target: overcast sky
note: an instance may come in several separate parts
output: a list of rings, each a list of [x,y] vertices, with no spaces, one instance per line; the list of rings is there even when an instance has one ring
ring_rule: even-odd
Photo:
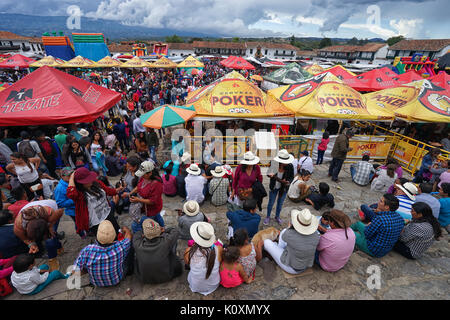
[[[388,0],[384,1],[364,0],[105,0],[101,1],[89,0],[0,0],[0,12],[39,15],[67,15],[67,8],[71,5],[78,5],[84,16],[120,21],[125,24],[140,25],[155,28],[166,28],[202,32],[206,30],[227,36],[254,36],[258,37],[271,36],[312,36],[372,38],[377,37],[385,39],[400,34],[410,38],[450,38],[450,0]]]

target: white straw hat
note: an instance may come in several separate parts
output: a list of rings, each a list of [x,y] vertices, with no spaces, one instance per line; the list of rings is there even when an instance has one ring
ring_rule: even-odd
[[[201,171],[197,164],[193,163],[195,164],[191,164],[186,170],[189,174],[195,175],[197,176],[201,174]]]
[[[81,136],[85,137],[89,136],[89,132],[88,131],[84,129],[80,129],[78,132]]]
[[[417,200],[416,199],[415,195],[418,193],[418,189],[414,184],[410,182],[407,182],[402,185],[396,184],[396,186],[400,189],[413,201]]]
[[[104,220],[99,224],[96,237],[97,237],[97,241],[101,244],[106,245],[111,244],[113,243],[115,238],[116,238],[116,233],[114,228],[112,224],[109,220]]]
[[[301,234],[306,235],[310,235],[317,231],[319,220],[314,217],[310,212],[309,209],[304,209],[301,211],[295,209],[291,211],[291,221],[293,226],[295,230]]]
[[[198,202],[194,200],[188,200],[183,206],[183,212],[188,216],[196,216],[198,213],[200,209]]]
[[[213,175],[215,177],[219,178],[223,177],[227,173],[223,167],[221,166],[217,166],[212,172],[211,170],[211,175]]]
[[[241,164],[250,165],[254,165],[260,162],[260,158],[256,156],[250,151],[249,151],[244,154],[244,159],[239,163]]]
[[[294,157],[290,154],[288,152],[286,149],[282,149],[281,151],[280,149],[277,155],[274,159],[276,161],[280,163],[287,164],[289,164],[293,162],[294,161]]]
[[[216,241],[216,238],[214,234],[214,230],[213,226],[209,223],[205,222],[196,222],[190,226],[190,234],[192,238],[198,245],[202,247],[207,248],[211,247]]]

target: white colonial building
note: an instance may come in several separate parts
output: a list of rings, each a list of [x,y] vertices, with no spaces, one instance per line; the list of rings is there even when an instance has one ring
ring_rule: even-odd
[[[15,54],[21,54],[28,57],[33,58],[41,58],[45,55],[45,51],[42,42],[41,38],[30,37],[20,36],[11,32],[5,31],[0,31],[0,54],[4,54],[8,53]]]

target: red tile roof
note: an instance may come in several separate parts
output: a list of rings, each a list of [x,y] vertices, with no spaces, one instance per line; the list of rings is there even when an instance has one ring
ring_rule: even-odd
[[[35,43],[42,43],[42,39],[38,37],[31,37],[21,36],[8,31],[0,31],[0,39],[9,40],[23,40]]]
[[[120,44],[115,43],[108,45],[109,52],[118,53],[132,53],[132,45],[126,44]]]
[[[438,39],[416,40],[406,40],[406,39],[398,42],[388,48],[390,50],[400,50],[423,51],[439,51],[446,47],[450,45],[450,39]]]
[[[263,48],[276,49],[284,49],[297,51],[298,49],[298,47],[296,47],[290,44],[286,43],[263,42],[250,41],[252,42],[246,42],[247,47],[250,48],[255,48],[259,46]]]
[[[362,52],[375,52],[387,45],[386,43],[368,43],[360,47],[359,48],[357,51]]]
[[[168,43],[168,45],[169,49],[178,50],[194,50],[194,46],[193,43]]]
[[[246,49],[246,45],[245,43],[231,42],[216,42],[210,41],[212,42],[204,41],[194,41],[193,43],[193,47],[196,48],[203,48],[224,49]]]

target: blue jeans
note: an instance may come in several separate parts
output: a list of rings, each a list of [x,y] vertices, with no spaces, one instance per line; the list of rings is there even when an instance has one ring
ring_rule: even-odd
[[[350,167],[350,171],[352,179],[353,180],[356,173],[356,169],[354,167]],[[374,175],[374,173],[370,173],[369,176],[369,181],[371,181]]]
[[[280,189],[274,189],[269,192],[269,200],[267,208],[267,217],[269,218],[271,214],[272,209],[278,194],[278,199],[276,209],[276,218],[279,218],[281,212],[282,206],[287,195],[287,191],[282,194],[279,193]]]
[[[49,274],[46,281],[43,283],[39,285],[30,293],[28,293],[28,295],[32,295],[36,294],[40,292],[47,286],[52,282],[55,280],[62,279],[66,279],[67,277],[57,270],[50,272]],[[39,267],[39,270],[49,270],[49,266],[45,264]]]
[[[314,261],[319,267],[321,267],[320,263],[319,258],[320,251],[316,250],[315,252],[315,256]]]
[[[45,240],[45,245],[49,259],[55,258],[57,255],[57,250],[61,248],[62,246],[60,242],[57,237],[56,235],[54,238],[49,239]],[[54,228],[55,233],[57,232],[59,221],[55,223]]]
[[[156,157],[156,150],[155,152],[156,147],[154,146],[150,146],[148,147],[149,149],[149,153],[151,158],[155,163],[157,162]]]
[[[160,227],[164,227],[164,221],[159,212],[156,216],[149,217],[147,216],[143,216],[138,224],[134,220],[131,225],[132,233],[135,233],[139,231],[143,231],[142,226],[143,221],[149,218],[150,218],[157,222],[160,226]]]
[[[326,150],[318,150],[317,161],[316,160],[316,165],[321,164],[323,163],[323,159],[325,151]]]
[[[330,174],[332,176],[332,180],[335,181],[338,179],[338,176],[344,162],[344,160],[343,159],[333,158],[330,164],[329,171],[329,176]]]

